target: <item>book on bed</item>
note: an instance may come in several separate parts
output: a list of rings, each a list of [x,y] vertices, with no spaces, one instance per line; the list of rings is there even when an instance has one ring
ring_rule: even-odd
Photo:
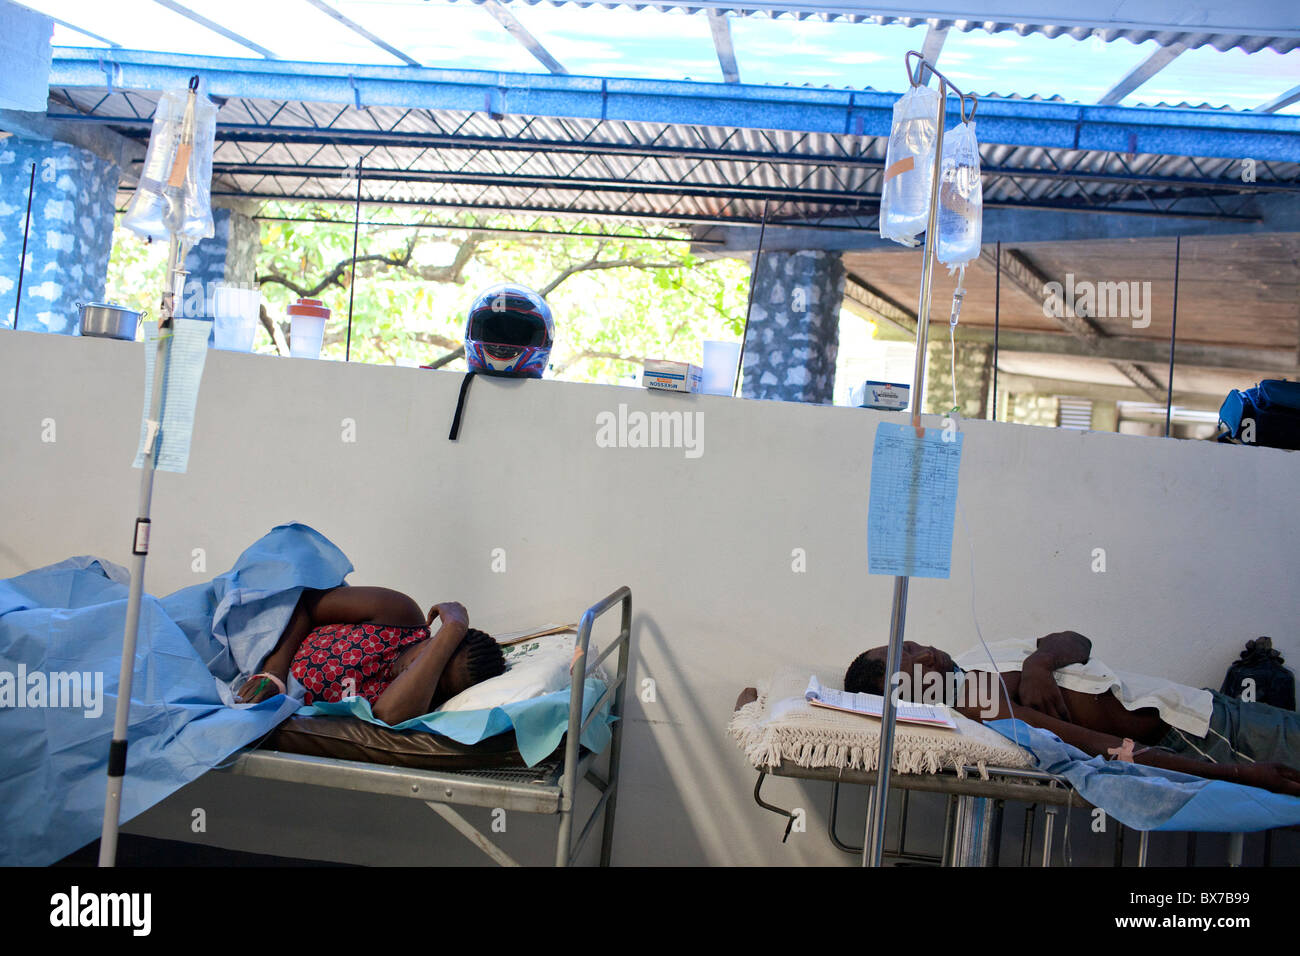
[[[804,698],[813,706],[879,718],[883,715],[884,696],[865,693],[853,693],[824,687],[814,674],[810,679]],[[921,704],[900,700],[895,703],[896,721],[956,729],[956,723],[945,706]]]

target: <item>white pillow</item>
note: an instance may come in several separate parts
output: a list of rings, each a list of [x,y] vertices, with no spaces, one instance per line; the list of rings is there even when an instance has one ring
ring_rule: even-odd
[[[487,709],[540,696],[567,688],[570,682],[569,670],[576,645],[577,634],[570,632],[530,639],[502,647],[507,669],[503,674],[475,685],[452,698],[438,708],[438,712],[445,712]],[[597,654],[594,644],[588,647],[589,659]]]

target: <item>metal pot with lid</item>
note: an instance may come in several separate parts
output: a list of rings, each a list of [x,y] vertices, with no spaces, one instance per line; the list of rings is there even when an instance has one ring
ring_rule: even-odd
[[[149,313],[127,309],[118,305],[106,303],[96,303],[84,304],[78,303],[81,335],[85,336],[106,337],[130,341],[134,341],[139,321]]]

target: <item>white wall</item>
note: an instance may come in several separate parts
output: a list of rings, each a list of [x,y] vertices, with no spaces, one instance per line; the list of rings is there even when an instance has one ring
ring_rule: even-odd
[[[865,574],[870,443],[884,412],[650,393],[634,388],[478,379],[472,384],[459,443],[446,440],[461,374],[212,352],[205,372],[188,475],[157,475],[146,589],[160,595],[227,569],[242,549],[279,522],[302,520],[338,543],[358,568],[350,580],[404,589],[424,605],[453,598],[466,604],[474,624],[490,631],[575,617],[609,591],[626,582],[635,594],[633,690],[647,677],[658,684],[655,704],[630,696],[615,854],[618,863],[848,863],[820,832],[826,789],[774,780],[765,795],[779,804],[809,806],[809,831],[780,844],[783,821],[755,807],[750,796],[755,776],[723,731],[739,689],[791,664],[838,680],[852,656],[887,639],[892,579]],[[1092,637],[1096,655],[1120,668],[1163,672],[1190,684],[1217,686],[1246,639],[1268,633],[1292,662],[1299,656],[1300,455],[1271,450],[968,421],[960,493],[973,540],[979,621],[988,640],[1074,629]],[[0,577],[88,552],[127,564],[139,473],[131,468],[143,399],[141,345],[11,331],[0,335]],[[208,778],[145,816],[158,833],[184,826],[201,793],[215,843],[262,851],[388,862],[460,859],[460,839],[424,807],[325,792]],[[974,642],[967,535],[958,519],[951,581],[913,580],[906,636],[959,652]],[[681,449],[597,448],[596,417],[624,402],[633,410],[696,410],[703,415],[703,455],[688,459]],[[312,837],[304,807],[332,824],[327,847]],[[190,571],[194,548],[207,550],[207,574]],[[806,550],[807,573],[791,572],[793,548]],[[494,548],[506,550],[507,573],[490,571]],[[1107,573],[1090,571],[1097,547],[1106,548]],[[41,442],[43,419],[54,419],[57,441]],[[340,440],[346,417],[356,421],[356,443]],[[286,824],[267,822],[276,807],[290,812]],[[384,836],[396,819],[415,832]]]

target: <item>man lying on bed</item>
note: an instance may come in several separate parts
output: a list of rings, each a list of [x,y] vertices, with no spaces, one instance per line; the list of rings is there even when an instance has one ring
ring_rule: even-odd
[[[977,695],[957,697],[967,705],[955,709],[974,720],[1014,717],[1046,730],[1092,756],[1123,759],[1208,778],[1224,780],[1300,797],[1300,714],[1258,702],[1245,702],[1211,690],[1199,690],[1163,680],[1113,670],[1091,656],[1090,640],[1073,631],[1050,634],[1037,641],[1008,641],[975,648],[955,660],[942,650],[909,642],[903,643],[900,667],[901,675],[956,674],[958,682],[974,681],[967,671],[999,671],[1012,705],[1010,713],[1000,684],[993,682],[998,700],[970,703]],[[845,689],[852,692],[884,693],[887,647],[870,649],[855,659],[845,675]],[[913,679],[900,682],[905,691]]]
[[[290,672],[305,688],[304,702],[336,702],[347,696],[360,695],[368,701],[376,718],[390,725],[429,713],[467,688],[506,671],[502,650],[487,633],[469,628],[466,609],[455,601],[437,604],[425,615],[414,600],[401,592],[380,587],[343,586],[326,590],[305,589],[273,652],[267,658],[262,672],[253,676],[240,690],[237,698],[244,703],[257,702],[284,691]],[[442,621],[438,633],[431,635],[430,627],[435,617]]]

